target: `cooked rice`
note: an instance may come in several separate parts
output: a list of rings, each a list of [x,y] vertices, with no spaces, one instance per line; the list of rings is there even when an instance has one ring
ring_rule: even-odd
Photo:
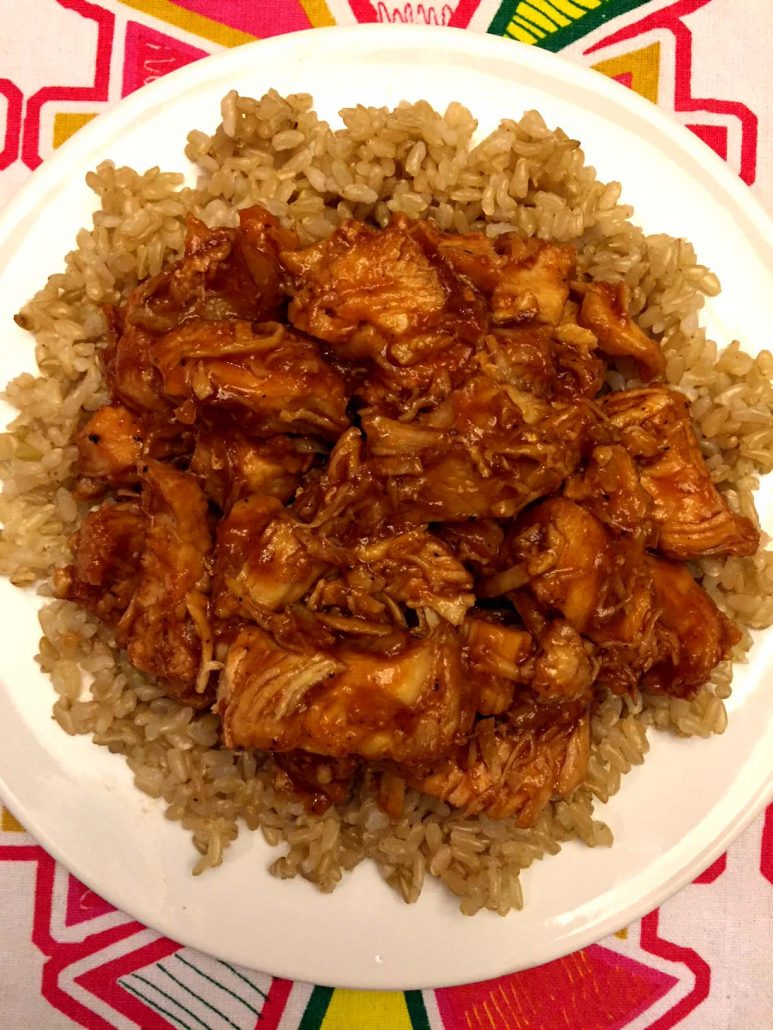
[[[68,560],[67,539],[85,510],[72,496],[75,428],[107,399],[96,358],[105,340],[100,304],[120,301],[140,281],[183,253],[186,213],[195,213],[211,226],[237,223],[237,209],[260,203],[309,242],[325,237],[345,218],[369,219],[384,226],[393,212],[435,219],[443,230],[512,231],[577,244],[580,269],[599,279],[627,281],[639,325],[663,339],[668,381],[687,393],[712,476],[732,506],[757,522],[752,495],[761,474],[773,468],[773,357],[767,350],[752,358],[734,342],[721,353],[698,325],[699,309],[720,287],[686,241],[644,233],[629,220],[633,209],[619,203],[621,185],[599,183],[579,144],[560,130],[550,130],[534,110],[475,144],[476,121],[463,105],[453,102],[442,116],[422,101],[391,110],[357,107],[340,112],[345,127],[335,131],[317,117],[308,94],[282,97],[272,91],[258,101],[230,92],[222,102],[222,123],[213,135],[192,131],[186,152],[200,170],[196,188],[184,187],[182,175],[102,165],[86,179],[101,201],[91,230],[81,229],[63,272],[52,276],[17,319],[35,334],[40,377],[22,375],[8,386],[5,397],[21,412],[0,440],[5,489],[1,502],[0,570],[20,586],[34,584],[50,598],[49,571]],[[318,817],[274,790],[266,757],[217,747],[219,718],[179,705],[132,667],[114,645],[111,632],[71,602],[53,601],[41,610],[40,664],[58,693],[53,712],[64,731],[91,734],[95,742],[125,756],[139,788],[166,803],[166,814],[190,831],[199,856],[194,873],[219,864],[241,821],[285,852],[270,867],[277,877],[304,876],[328,892],[365,857],[373,858],[387,882],[408,902],[416,901],[426,876],[437,877],[460,898],[461,911],[469,915],[484,907],[503,914],[523,906],[519,872],[572,838],[591,846],[612,844],[611,830],[593,816],[594,800],[605,801],[620,788],[621,777],[646,755],[648,726],[701,737],[725,731],[731,671],[727,662],[692,702],[649,693],[633,699],[608,696],[592,721],[593,748],[585,781],[570,800],[551,803],[531,830],[518,829],[512,821],[465,817],[438,800],[409,791],[403,816],[394,822],[377,807],[366,778],[351,801]],[[705,560],[692,568],[719,605],[745,627],[762,628],[773,623],[773,566],[767,552],[754,557]],[[740,660],[752,642],[747,630],[735,656]],[[609,376],[618,388],[626,382],[622,371]]]

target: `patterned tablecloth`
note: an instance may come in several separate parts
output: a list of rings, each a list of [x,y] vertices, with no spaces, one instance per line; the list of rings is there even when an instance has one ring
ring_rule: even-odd
[[[8,1030],[57,1030],[64,1027],[233,1030],[282,1028],[288,1030],[512,1029],[559,1030],[773,1028],[773,805],[725,855],[671,901],[613,937],[573,955],[529,971],[470,986],[435,991],[369,994],[293,983],[221,963],[157,935],[95,896],[53,861],[4,809],[0,823],[0,1025]],[[146,83],[205,55],[255,39],[312,27],[360,22],[420,22],[465,27],[560,52],[620,81],[673,114],[726,160],[770,211],[773,207],[773,107],[770,56],[773,51],[773,4],[768,0],[489,0],[197,0],[0,0],[0,203],[4,203],[51,151],[93,116]]]

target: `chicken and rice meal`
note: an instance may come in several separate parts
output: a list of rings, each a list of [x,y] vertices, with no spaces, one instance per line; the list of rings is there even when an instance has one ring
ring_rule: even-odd
[[[20,586],[36,583],[45,596],[39,661],[58,693],[53,713],[63,728],[125,755],[140,789],[159,798],[193,835],[200,870],[218,864],[242,822],[284,849],[271,868],[280,877],[302,875],[327,891],[367,856],[408,902],[416,899],[427,873],[444,881],[468,913],[522,907],[519,871],[571,839],[609,845],[612,833],[592,813],[647,751],[648,726],[706,736],[725,728],[731,656],[741,659],[751,640],[748,629],[771,623],[771,572],[751,498],[759,474],[772,466],[771,355],[746,356],[735,342],[719,354],[698,325],[697,311],[719,285],[685,241],[642,234],[619,201],[619,186],[599,183],[576,142],[532,112],[474,143],[475,120],[459,103],[440,115],[425,103],[343,111],[339,131],[317,118],[308,96],[270,93],[258,101],[229,94],[215,135],[191,132],[187,153],[200,168],[195,189],[157,169],[141,174],[106,163],[87,178],[102,205],[65,264],[16,318],[35,335],[40,376],[20,375],[5,394],[20,412],[2,443],[6,470],[1,567]]]

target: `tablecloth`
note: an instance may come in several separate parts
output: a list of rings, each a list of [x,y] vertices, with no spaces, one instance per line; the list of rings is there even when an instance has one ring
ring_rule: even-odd
[[[357,992],[290,982],[222,963],[158,935],[96,897],[42,850],[5,809],[0,819],[0,1025],[8,1030],[85,1028],[321,1030],[463,1030],[514,1028],[548,1030],[773,1028],[773,805],[720,859],[673,899],[632,926],[594,946],[536,969],[469,986],[419,992]],[[363,22],[443,24],[491,33],[563,54],[612,77],[668,111],[722,156],[769,210],[773,209],[772,98],[773,5],[767,0],[425,0],[77,0],[0,0],[0,204],[4,204],[51,151],[93,116],[150,81],[206,55],[256,39],[312,27]]]

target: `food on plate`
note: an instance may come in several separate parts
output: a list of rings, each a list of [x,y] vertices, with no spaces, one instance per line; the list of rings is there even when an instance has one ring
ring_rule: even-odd
[[[646,753],[648,725],[707,735],[724,729],[730,659],[751,643],[746,627],[773,620],[771,574],[751,496],[758,472],[768,470],[773,446],[771,355],[748,358],[734,343],[719,358],[697,325],[697,310],[717,284],[683,241],[645,236],[629,222],[616,185],[599,185],[576,143],[531,113],[471,146],[475,123],[461,104],[438,116],[426,103],[342,112],[346,128],[335,133],[312,111],[310,97],[269,94],[258,102],[229,93],[216,135],[190,134],[188,152],[202,170],[196,189],[154,170],[143,176],[105,164],[89,178],[103,205],[66,265],[18,316],[36,334],[41,378],[20,377],[7,390],[21,412],[8,437],[2,568],[20,585],[43,579],[41,664],[53,679],[59,724],[126,755],[138,784],[192,831],[201,869],[218,864],[240,821],[288,851],[271,866],[278,876],[304,875],[327,891],[367,856],[408,902],[431,873],[461,898],[462,912],[522,906],[519,871],[575,836],[591,846],[612,841],[591,810]]]

